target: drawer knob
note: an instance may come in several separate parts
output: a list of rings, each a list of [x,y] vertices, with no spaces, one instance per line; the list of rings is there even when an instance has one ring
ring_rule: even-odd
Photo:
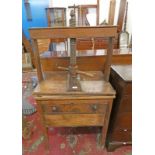
[[[127,129],[123,129],[124,133],[125,132],[129,131]]]
[[[92,110],[95,111],[97,110],[97,105],[92,105]]]
[[[127,145],[127,142],[123,142],[123,145]]]
[[[56,105],[55,107],[54,105],[52,108],[52,111],[56,111],[57,109]]]

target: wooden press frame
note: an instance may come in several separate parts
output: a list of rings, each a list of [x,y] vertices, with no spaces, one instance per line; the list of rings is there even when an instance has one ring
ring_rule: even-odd
[[[110,69],[112,59],[113,47],[113,39],[115,38],[117,31],[117,26],[99,26],[97,27],[64,27],[50,28],[52,27],[44,28],[31,28],[29,29],[30,33],[30,36],[32,40],[32,43],[34,54],[36,64],[38,79],[40,81],[44,80],[43,78],[43,74],[40,61],[40,57],[38,48],[37,39],[41,39],[60,38],[81,38],[98,37],[102,37],[108,38],[109,42],[107,50],[107,54],[106,59],[104,66],[104,79],[105,81],[109,81]]]

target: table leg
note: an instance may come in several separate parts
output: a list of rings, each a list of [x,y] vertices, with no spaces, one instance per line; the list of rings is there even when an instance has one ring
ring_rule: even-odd
[[[105,143],[107,134],[109,121],[112,107],[112,103],[113,102],[109,103],[107,107],[106,114],[105,118],[104,125],[102,128],[101,136],[99,142],[100,145],[104,148],[105,147]]]

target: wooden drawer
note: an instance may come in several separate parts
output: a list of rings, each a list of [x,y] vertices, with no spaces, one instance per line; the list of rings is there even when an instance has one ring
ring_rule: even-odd
[[[117,128],[111,135],[111,141],[112,141],[125,142],[123,143],[127,142],[132,141],[132,133],[131,129],[121,128]]]
[[[51,115],[44,115],[44,118],[46,126],[50,126],[59,127],[63,126],[64,127],[70,127],[68,126],[72,127],[85,126],[103,126],[105,118],[105,115],[101,114],[55,114]]]
[[[90,100],[92,101],[84,100],[67,100],[63,101],[41,101],[41,105],[42,109],[45,114],[65,114],[70,113],[68,114],[75,113],[79,113],[83,114],[96,113],[105,114],[106,112],[107,105],[108,101],[104,101]]]
[[[130,112],[124,112],[126,113],[121,113],[119,114],[115,123],[116,126],[121,128],[130,129],[132,128],[132,113]]]

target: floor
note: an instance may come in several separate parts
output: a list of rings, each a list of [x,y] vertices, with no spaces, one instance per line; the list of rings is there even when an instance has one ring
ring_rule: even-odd
[[[30,130],[30,134],[29,138],[23,139],[25,138],[22,139],[23,147],[23,155],[47,155],[45,154],[54,155],[131,155],[132,150],[131,146],[122,147],[117,149],[113,152],[107,152],[107,150],[102,148],[98,143],[98,139],[100,135],[100,128],[98,127],[91,127],[83,128],[85,127],[77,128],[55,128],[51,127],[48,129],[49,141],[49,152],[46,152],[45,147],[45,139],[42,131],[42,127],[40,123],[40,119],[37,112],[34,113],[30,115],[24,116],[25,120],[28,122],[27,125]],[[36,105],[35,101],[31,94],[33,90],[33,89],[32,85],[30,85],[36,74],[35,72],[26,72],[28,73],[23,73],[23,96],[31,105],[35,107]]]

